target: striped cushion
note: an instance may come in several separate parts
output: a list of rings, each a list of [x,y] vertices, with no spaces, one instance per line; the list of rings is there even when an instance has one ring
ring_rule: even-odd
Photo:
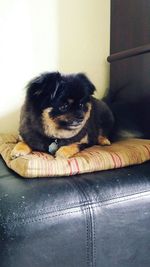
[[[16,172],[21,176],[30,178],[41,177],[68,176],[78,174],[110,169],[125,167],[125,166],[142,163],[150,159],[150,140],[136,139],[130,139],[114,143],[110,146],[94,146],[90,148],[84,150],[77,154],[73,158],[67,159],[56,159],[50,155],[46,153],[37,152],[33,152],[26,156],[24,156],[11,160],[10,155],[11,151],[15,145],[17,141],[17,134],[0,134],[0,151],[1,155],[9,168],[10,168]]]

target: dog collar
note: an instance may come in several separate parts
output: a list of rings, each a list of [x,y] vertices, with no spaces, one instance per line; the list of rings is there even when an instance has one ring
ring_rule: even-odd
[[[49,145],[48,149],[49,153],[53,155],[54,153],[55,155],[55,153],[58,149],[58,143],[57,139]]]

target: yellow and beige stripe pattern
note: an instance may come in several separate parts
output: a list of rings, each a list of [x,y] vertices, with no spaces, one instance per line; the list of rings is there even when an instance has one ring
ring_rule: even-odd
[[[77,174],[92,172],[111,169],[124,167],[135,164],[139,164],[149,160],[150,158],[150,140],[136,139],[130,139],[114,143],[110,146],[94,146],[90,148],[84,150],[77,154],[73,158],[67,159],[63,159],[55,158],[50,155],[46,153],[37,152],[33,152],[26,156],[24,156],[11,160],[10,155],[11,151],[19,139],[17,134],[0,134],[0,153],[9,168],[10,168],[16,172],[21,176],[30,178],[43,177],[69,176]]]

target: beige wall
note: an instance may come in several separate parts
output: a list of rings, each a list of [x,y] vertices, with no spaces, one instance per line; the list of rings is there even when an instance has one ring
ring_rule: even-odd
[[[0,70],[1,74],[0,101],[0,132],[6,132],[16,130],[18,127],[19,113],[20,107],[23,101],[25,92],[23,89],[28,80],[44,71],[51,71],[58,70],[66,73],[79,72],[83,71],[89,76],[96,86],[98,91],[97,96],[101,97],[109,82],[109,67],[106,61],[109,51],[109,35],[110,31],[109,27],[110,21],[110,0],[26,0],[0,0],[0,41],[1,45],[0,54]]]
[[[100,97],[103,95],[104,91],[108,85],[108,78],[109,66],[107,63],[106,59],[109,54],[109,46],[110,24],[110,0],[60,0],[59,11],[59,66],[62,71],[67,72],[75,72],[82,71],[87,73],[96,86],[98,91],[98,96]]]

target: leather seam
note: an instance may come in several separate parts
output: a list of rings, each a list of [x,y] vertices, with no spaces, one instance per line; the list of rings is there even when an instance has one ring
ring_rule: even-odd
[[[90,245],[89,247],[90,242],[89,240],[90,232],[89,225],[90,225],[88,217],[89,217],[89,210],[87,206],[87,209],[84,209],[84,205],[81,203],[85,202],[83,203],[87,202],[82,200],[87,198],[85,196],[85,195],[81,189],[78,182],[77,184],[75,179],[73,182],[74,186],[79,194],[80,198],[81,196],[82,202],[80,202],[80,207],[82,212],[83,211],[85,216],[86,224],[86,262],[87,266],[91,267],[90,266]],[[83,210],[82,208],[83,206]]]
[[[72,207],[72,209],[78,208],[79,210],[77,211],[67,212],[68,209],[63,210],[65,211],[65,210],[67,211],[63,213],[59,213],[54,215],[51,214],[57,212],[57,211],[50,212],[50,215],[46,217],[40,218],[33,220],[35,219],[30,219],[30,216],[29,218],[25,217],[27,218],[22,218],[21,217],[22,221],[20,219],[20,222],[15,221],[18,225],[27,224],[40,221],[43,219],[43,220],[47,220],[46,219],[60,216],[74,213],[81,212],[81,207],[83,208],[83,211],[88,210],[89,210],[89,205],[89,204],[87,204],[85,205],[76,207]],[[93,208],[101,207],[101,208],[106,206],[113,205],[118,204],[116,203],[121,203],[125,202],[129,200],[135,200],[139,198],[139,197],[143,197],[142,193],[141,195],[140,193],[138,196],[130,198],[132,197],[127,197],[121,200],[120,199],[117,201],[111,201],[113,202],[107,201],[104,202],[103,201],[103,205],[100,205],[100,203],[102,203],[102,202],[91,203],[90,204]],[[8,220],[10,223],[11,221],[14,222],[14,220],[9,220],[8,218],[7,222],[8,224]],[[26,220],[24,219],[29,219],[29,221],[23,222],[23,220]],[[39,214],[38,213],[35,217],[39,216]],[[46,212],[45,214],[43,213],[42,215],[46,215]],[[148,196],[147,194],[146,196]],[[86,207],[87,205],[88,207]],[[5,222],[4,224],[6,224]]]
[[[88,191],[85,191],[81,183],[80,184],[82,189],[85,195],[85,197],[89,206],[89,210],[91,225],[91,255],[92,263],[92,267],[95,267],[96,265],[96,246],[95,243],[96,245],[95,241],[96,243],[95,232],[95,220],[94,209],[92,203],[92,201],[90,201],[90,197],[88,193],[86,192]]]
[[[86,201],[83,201],[83,198],[84,196],[82,192],[79,187],[79,186],[74,179],[72,182],[75,188],[79,194],[80,197],[82,201],[81,202],[79,198],[79,200],[81,211],[83,210],[86,222],[86,262],[88,267],[90,263],[89,262],[89,250],[90,252],[89,245],[89,228],[88,219],[88,215],[86,211],[87,210],[82,209],[82,205],[83,207],[82,203]]]
[[[80,202],[75,202],[67,204],[67,207],[63,206],[59,209],[59,207],[57,206],[50,210],[48,208],[40,209],[35,213],[31,213],[33,212],[29,213],[34,216],[39,216],[44,214],[44,212],[51,213],[57,212],[65,210],[68,210],[74,208],[81,208],[87,205],[91,205],[102,204],[101,206],[103,206],[103,203],[111,202],[112,200],[113,204],[115,200],[120,200],[115,202],[118,203],[123,197],[125,200],[132,199],[140,197],[140,195],[147,193],[149,193],[150,195],[150,190],[146,190],[144,191],[138,192],[134,194],[124,196],[120,196],[115,198],[106,199],[101,201],[101,200],[93,202],[85,201]],[[18,217],[16,216],[13,217],[16,219],[18,219]],[[22,216],[21,218],[23,219],[27,217]]]
[[[89,255],[88,266],[91,267],[89,266],[95,267],[95,250],[96,252],[95,243],[95,230],[94,211],[90,201],[90,198],[86,191],[84,189],[81,182],[79,180],[77,185],[82,194],[86,200],[87,202],[87,217],[89,224],[89,233],[90,235],[88,239],[89,243]]]
[[[93,212],[93,238],[94,242],[93,249],[93,266],[96,266],[96,233],[95,220],[95,216],[93,207],[91,207]]]

